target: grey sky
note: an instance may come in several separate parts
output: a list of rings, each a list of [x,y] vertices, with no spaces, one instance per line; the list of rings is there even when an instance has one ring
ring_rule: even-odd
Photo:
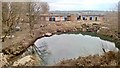
[[[50,6],[50,10],[110,10],[114,9],[114,6],[115,8],[117,4],[120,0],[41,0],[47,2],[48,2]]]
[[[11,1],[16,2],[24,2],[33,1],[37,1],[42,2],[40,1],[47,2],[48,2],[50,6],[50,10],[61,10],[62,11],[67,10],[65,11],[70,10],[113,10],[116,6],[117,4],[120,0],[3,0],[1,1],[6,1],[6,2],[10,1],[13,2]]]

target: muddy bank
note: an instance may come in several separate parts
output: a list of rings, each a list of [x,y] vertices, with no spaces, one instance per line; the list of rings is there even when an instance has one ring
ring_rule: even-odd
[[[69,31],[73,32],[78,30],[79,32],[80,24],[81,23],[71,23],[67,22],[69,23],[52,23],[40,24],[36,24],[34,25],[34,29],[32,31],[33,34],[29,34],[28,31],[25,31],[28,33],[26,33],[20,37],[20,38],[18,41],[19,36],[12,39],[11,38],[9,39],[6,40],[8,41],[3,42],[3,45],[5,45],[5,47],[3,47],[2,52],[4,55],[8,55],[7,56],[6,58],[8,62],[12,62],[10,61],[16,58],[16,57],[22,55],[27,49],[28,48],[31,46],[33,46],[35,41],[40,38],[47,36],[51,36],[58,33],[71,32]],[[13,62],[16,60],[12,61]],[[72,28],[73,27],[75,28]],[[12,43],[11,41],[12,40]]]
[[[114,52],[110,51],[108,52],[103,55],[90,55],[86,57],[81,57],[65,60],[59,61],[59,62],[53,65],[50,66],[116,66],[120,65],[120,58],[119,60],[120,56],[120,52]],[[11,66],[39,66],[37,65],[41,62],[42,64],[42,62],[40,59],[38,62],[38,57],[33,55],[28,55],[22,58],[17,59]],[[3,55],[4,58],[0,60],[0,61],[4,62],[2,64],[3,66],[2,67],[10,66],[10,64],[6,59],[5,55]]]
[[[14,39],[7,39],[10,40],[10,42],[4,42],[6,46],[6,47],[2,49],[2,53],[3,51],[4,55],[7,55],[7,60],[10,61],[15,58],[15,57],[23,54],[27,49],[28,48],[31,46],[33,46],[35,41],[40,38],[47,36],[51,36],[55,34],[59,34],[71,32],[81,32],[79,31],[86,32],[91,32],[95,33],[94,32],[96,33],[99,28],[94,27],[96,28],[93,30],[94,29],[90,27],[89,29],[88,26],[84,25],[83,27],[80,23],[81,22],[76,22],[78,23],[74,22],[75,23],[70,22],[65,22],[67,23],[51,23],[41,24],[39,23],[34,25],[34,29],[32,31],[33,34],[25,33],[25,35],[21,35],[23,36],[19,38],[21,39],[16,42],[17,38]],[[102,27],[100,25],[96,25],[98,26]],[[11,42],[11,40],[13,40],[13,42]],[[104,33],[106,33],[105,31]],[[108,35],[108,32],[107,33]]]
[[[59,62],[60,63],[55,64],[55,66],[116,66],[120,65],[119,63],[120,61],[119,62],[120,54],[120,53],[117,53],[110,51],[108,52],[103,55],[99,56],[100,55],[96,55],[90,56],[92,55],[85,57],[78,57],[76,60],[75,58],[73,59],[64,60]]]
[[[27,36],[26,34],[25,37],[20,37],[23,39],[15,43],[14,40],[12,44],[7,44],[10,46],[5,45],[8,46],[3,49],[2,50],[3,53],[7,55],[10,55],[10,57],[13,57],[21,54],[26,51],[26,49],[30,46],[32,46],[37,39],[40,38],[47,36],[49,36],[50,35],[50,36],[55,34],[58,33],[70,32],[79,31],[80,25],[80,23],[71,23],[73,24],[69,23],[56,23],[58,24],[54,23],[50,23],[52,24],[47,24],[43,26],[40,25],[42,24],[36,24],[34,30],[32,31],[33,33],[31,36],[28,32]],[[73,27],[75,28],[72,28]],[[48,34],[49,32],[49,35]]]
[[[40,38],[47,36],[51,36],[55,34],[59,34],[71,32],[88,32],[93,33],[97,36],[101,36],[99,34],[104,35],[102,38],[106,38],[109,37],[112,39],[110,39],[111,41],[116,43],[117,45],[118,46],[119,46],[119,42],[120,43],[118,38],[115,36],[114,35],[111,37],[111,34],[114,34],[109,31],[111,30],[105,30],[104,32],[104,30],[100,32],[101,31],[99,30],[101,27],[103,26],[96,24],[93,25],[87,24],[88,25],[84,24],[80,24],[80,22],[73,22],[75,23],[69,22],[65,22],[67,23],[52,23],[40,24],[36,24],[34,25],[34,29],[32,31],[33,34],[29,34],[29,33],[24,35],[24,36],[19,38],[22,39],[16,42],[17,37],[12,43],[7,42],[4,42],[3,45],[5,44],[6,46],[6,47],[2,49],[2,52],[5,54],[11,55],[11,57],[14,56],[16,56],[23,53],[26,49],[27,48],[30,46],[32,46],[35,41]],[[6,43],[10,43],[8,44],[7,45]],[[97,33],[98,29],[99,31],[99,33],[98,31]],[[11,38],[10,40],[12,40]]]

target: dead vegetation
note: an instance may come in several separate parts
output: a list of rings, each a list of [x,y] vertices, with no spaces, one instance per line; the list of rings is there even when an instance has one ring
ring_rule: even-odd
[[[39,19],[39,21],[35,21],[38,20],[37,17],[38,16],[40,15],[38,14],[45,13],[43,12],[47,13],[49,9],[49,6],[46,7],[46,4],[43,4],[42,11],[40,11],[39,10],[41,10],[41,7],[36,7],[38,10],[39,11],[37,12],[32,11],[33,8],[30,11],[30,3],[26,4],[24,3],[23,2],[22,7],[20,3],[19,4],[17,3],[3,3],[3,11],[6,11],[4,12],[3,13],[3,29],[3,34],[5,39],[3,43],[3,47],[2,52],[5,54],[3,55],[8,55],[7,59],[10,61],[11,57],[12,59],[19,55],[23,54],[27,49],[28,47],[32,46],[37,39],[45,36],[46,33],[56,34],[57,33],[73,32],[82,30],[81,22],[69,22],[69,21],[61,23],[62,22],[52,23],[54,22],[50,23],[50,22],[48,23],[43,21],[42,23]],[[111,52],[106,54],[104,55],[106,56],[100,56],[100,57],[96,55],[96,56],[81,57],[77,59],[75,59],[67,60],[63,62],[63,61],[59,64],[56,65],[65,65],[70,66],[68,65],[78,66],[82,66],[89,65],[87,66],[104,65],[117,65],[117,63],[116,58],[115,60],[117,54]],[[112,30],[116,35],[117,31],[116,28],[117,30],[116,24],[117,26],[116,19],[116,14],[111,20],[111,14],[110,16],[106,16],[110,19],[105,22],[103,26],[110,28],[110,34]],[[17,24],[22,29],[21,31],[17,31],[13,32]],[[5,37],[10,35],[14,35],[16,37],[11,38],[7,38]],[[11,9],[15,9],[13,10],[9,10],[8,6],[11,4]],[[107,33],[108,36],[109,34],[109,32],[107,31],[105,31],[104,34]],[[24,9],[27,8],[29,7],[29,10],[26,10]],[[24,10],[26,11],[22,11],[20,10],[20,6],[22,10]],[[31,6],[32,7],[35,7],[35,5],[35,4]],[[18,10],[19,10],[19,11],[17,12],[14,11]],[[26,14],[26,13],[28,13],[27,17]],[[32,35],[30,34],[32,31]],[[38,3],[37,5],[39,5]],[[113,32],[112,34],[114,34]],[[86,28],[85,29],[86,31]],[[108,55],[109,54],[111,55]]]
[[[106,12],[105,17],[105,23],[102,25],[109,28],[111,32],[118,36],[118,12],[116,11],[112,11],[110,12]]]
[[[106,53],[105,54],[100,56],[98,55],[90,56],[92,55],[85,57],[80,57],[76,59],[72,59],[60,61],[59,63],[55,64],[55,66],[117,66],[118,65],[118,61],[119,63],[120,61],[117,60],[119,59],[118,55],[120,55],[119,53],[115,53],[115,52],[110,51]]]

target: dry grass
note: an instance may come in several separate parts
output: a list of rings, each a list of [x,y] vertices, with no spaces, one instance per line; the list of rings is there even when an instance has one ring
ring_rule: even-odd
[[[118,13],[116,12],[108,12],[107,14],[106,12],[105,18],[105,22],[104,26],[106,26],[110,28],[112,32],[116,33],[117,31],[118,33]]]
[[[56,64],[55,66],[114,66],[118,65],[118,53],[116,53],[111,51],[107,53],[105,53],[105,54],[100,56],[98,55],[90,56],[92,55],[85,57],[80,57],[76,59],[74,59],[64,60]]]

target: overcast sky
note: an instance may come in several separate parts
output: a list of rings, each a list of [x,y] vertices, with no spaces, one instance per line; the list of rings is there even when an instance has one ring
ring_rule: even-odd
[[[47,2],[48,2],[50,6],[50,10],[60,10],[62,11],[67,10],[65,11],[70,10],[112,10],[117,4],[120,0],[41,0]]]

